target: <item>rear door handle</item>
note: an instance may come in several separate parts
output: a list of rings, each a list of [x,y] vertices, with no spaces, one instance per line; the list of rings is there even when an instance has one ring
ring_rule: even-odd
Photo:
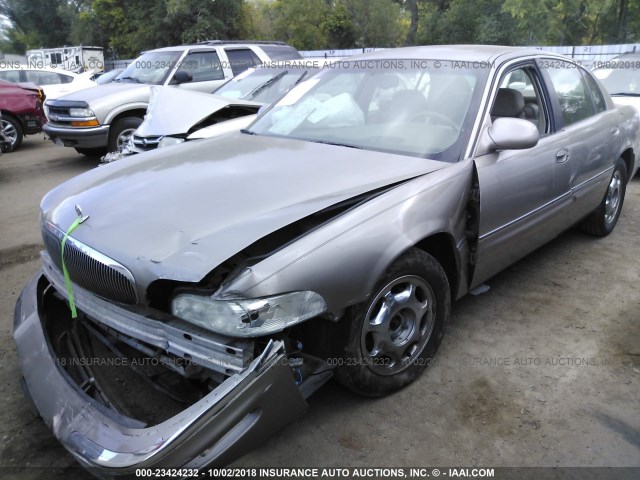
[[[565,148],[563,148],[556,153],[556,162],[559,163],[566,163],[569,158],[569,151]]]
[[[620,132],[619,128],[615,127],[611,128],[611,130],[612,136],[618,136]]]

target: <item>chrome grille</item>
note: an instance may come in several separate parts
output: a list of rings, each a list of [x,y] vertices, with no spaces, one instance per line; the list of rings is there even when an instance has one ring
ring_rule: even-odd
[[[141,137],[137,135],[132,135],[132,142],[134,146],[140,149],[145,151],[152,150],[157,148],[159,143],[162,138],[162,136]]]
[[[70,107],[57,107],[46,105],[46,114],[49,121],[53,123],[61,125],[70,126],[71,124],[69,120],[64,120],[70,117]]]
[[[133,276],[126,268],[113,260],[86,246],[69,236],[65,245],[64,259],[67,270],[72,281],[83,288],[92,292],[104,298],[125,304],[137,304],[137,296]],[[45,246],[54,264],[62,271],[61,248],[61,241],[65,234],[49,223],[43,229],[43,238]]]

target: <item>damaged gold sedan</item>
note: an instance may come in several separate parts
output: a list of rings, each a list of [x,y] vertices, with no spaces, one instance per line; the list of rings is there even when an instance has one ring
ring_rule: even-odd
[[[43,239],[42,269],[26,287],[15,308],[14,335],[21,361],[24,391],[55,436],[78,461],[100,477],[131,476],[140,468],[193,468],[228,464],[306,410],[306,398],[332,377],[358,393],[370,396],[389,394],[411,383],[421,374],[443,338],[452,302],[575,223],[599,237],[611,233],[620,215],[627,181],[637,171],[639,113],[629,107],[615,107],[596,79],[568,59],[536,50],[500,47],[456,46],[388,50],[344,61],[293,88],[245,130],[213,139],[173,146],[127,158],[72,179],[49,193],[40,204]]]

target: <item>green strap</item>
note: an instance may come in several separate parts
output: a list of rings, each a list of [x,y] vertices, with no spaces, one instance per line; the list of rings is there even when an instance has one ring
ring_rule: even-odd
[[[86,218],[81,217],[79,216],[72,224],[67,231],[62,240],[61,245],[61,252],[62,266],[65,283],[68,296],[69,304],[72,318],[77,318],[77,313],[73,293],[71,280],[67,269],[65,264],[64,257],[64,253],[66,241],[69,236]]]

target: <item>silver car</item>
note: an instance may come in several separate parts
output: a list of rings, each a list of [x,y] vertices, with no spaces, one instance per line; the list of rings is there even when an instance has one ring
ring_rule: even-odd
[[[160,85],[179,90],[210,92],[227,80],[255,65],[286,59],[300,59],[300,55],[295,49],[281,42],[255,42],[211,40],[191,45],[172,46],[147,51],[131,63],[113,82],[74,93],[46,102],[48,122],[44,130],[53,142],[61,146],[72,147],[79,153],[91,156],[98,156],[121,149],[129,141],[131,135],[142,122],[148,105],[152,85]]]
[[[56,437],[79,462],[103,476],[131,475],[141,468],[181,467],[187,469],[226,464],[255,446],[306,409],[306,398],[331,377],[367,397],[389,394],[411,383],[423,372],[443,338],[452,303],[502,269],[577,223],[589,234],[604,236],[612,231],[621,212],[627,180],[638,168],[640,114],[630,107],[616,107],[592,74],[563,57],[535,50],[502,47],[456,46],[388,50],[344,61],[292,89],[244,131],[122,160],[76,177],[50,192],[40,204],[43,238],[42,269],[22,292],[15,311],[14,334],[21,363],[24,390]]]

